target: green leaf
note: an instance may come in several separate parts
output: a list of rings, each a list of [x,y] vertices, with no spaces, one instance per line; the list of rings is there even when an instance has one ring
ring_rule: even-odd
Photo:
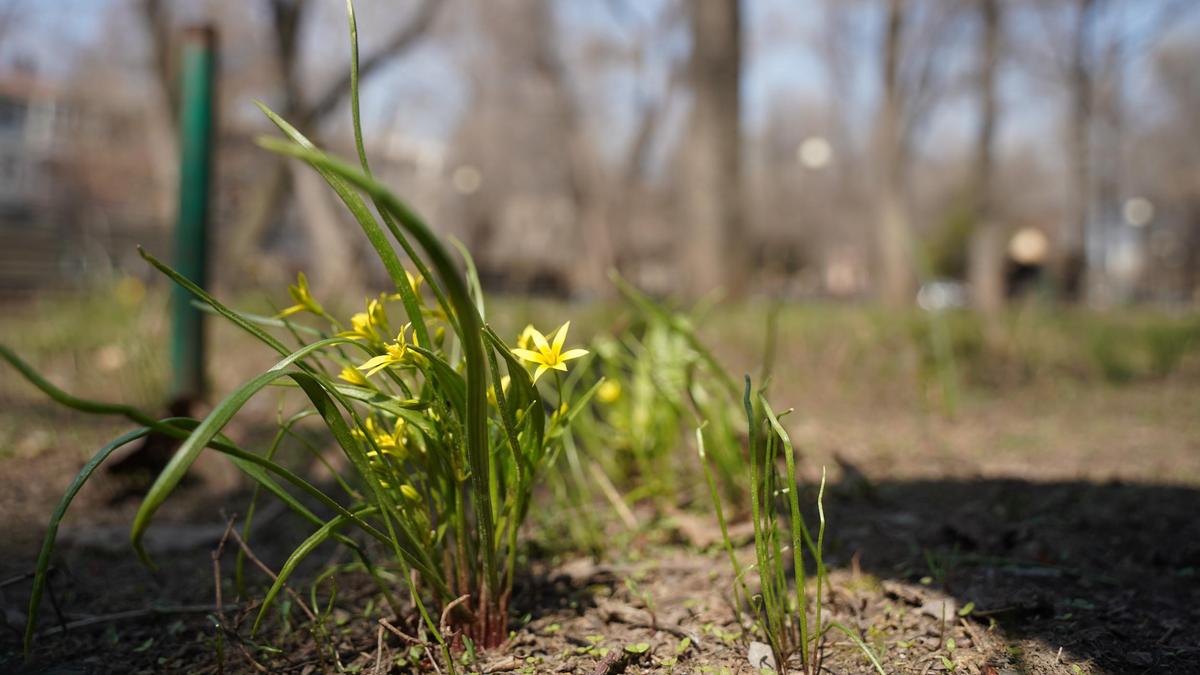
[[[831,622],[828,627],[839,630],[848,637],[853,644],[863,653],[879,675],[887,675],[882,665],[872,649],[861,639],[857,632],[853,631],[840,622]]]
[[[475,262],[468,249],[458,238],[449,235],[448,240],[453,247],[457,249],[464,261],[466,277],[469,289],[475,301],[480,318],[486,321],[486,316],[484,296]]]
[[[650,647],[649,643],[642,642],[640,643],[625,645],[624,649],[627,653],[635,655],[641,655],[646,653],[649,651]]]
[[[251,630],[252,636],[256,633],[269,607],[299,563],[321,544],[328,540],[338,529],[350,520],[345,516],[337,516],[327,522],[319,529],[311,535],[291,553],[276,577],[273,584],[266,594]],[[366,516],[378,511],[377,507],[372,506],[361,509],[355,512],[354,516],[361,517]]]
[[[433,351],[416,345],[410,345],[409,349],[423,356],[428,362],[429,372],[427,379],[435,382],[455,411],[464,422],[466,418],[466,383],[464,378],[452,367]]]
[[[399,258],[361,196],[342,179],[335,174],[318,166],[313,165],[342,201],[358,223],[378,255],[400,295],[419,342],[424,345],[430,345],[429,334],[421,312],[419,303],[408,281],[407,275]],[[314,152],[320,152],[305,136],[260,101],[255,104],[280,130],[299,146]],[[361,136],[356,131],[356,142],[361,144]],[[361,156],[366,171],[365,151]]]
[[[159,260],[139,246],[138,251],[142,258],[200,300],[211,307],[219,314],[223,316],[282,355],[287,355],[291,352],[286,346],[246,319],[221,303],[193,282],[184,277],[172,268]]]
[[[37,559],[23,644],[24,654],[28,657],[32,646],[41,600],[44,593],[48,571],[59,525],[71,503],[82,487],[100,465],[116,450],[149,434],[150,429],[144,427],[124,434],[102,448],[86,463],[73,480],[59,501],[51,516],[47,532]]]
[[[154,567],[142,544],[144,534],[157,510],[178,484],[202,451],[213,442],[219,432],[242,406],[256,393],[277,379],[289,377],[300,383],[318,411],[332,430],[335,424],[341,425],[346,438],[350,438],[348,430],[328,397],[324,394],[316,377],[300,371],[284,371],[272,369],[254,378],[233,392],[212,411],[187,437],[152,485],[135,516],[131,532],[131,542],[140,559],[148,566]],[[385,543],[391,543],[390,539],[353,515],[342,506],[292,473],[272,462],[230,446],[216,448],[251,463],[258,464],[284,477],[340,514],[349,516],[358,527]],[[420,565],[424,573],[426,565]]]

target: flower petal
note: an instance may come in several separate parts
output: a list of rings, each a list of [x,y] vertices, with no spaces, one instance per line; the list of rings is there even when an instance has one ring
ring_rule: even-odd
[[[541,354],[527,349],[515,348],[511,350],[513,354],[522,359],[534,363],[543,363],[543,358]]]
[[[357,367],[360,370],[366,370],[371,371],[389,362],[390,358],[386,355],[382,355],[373,357]]]
[[[560,352],[565,343],[566,336],[570,325],[570,321],[567,321],[556,331],[553,344],[553,349],[556,354]]]
[[[545,365],[541,365],[536,369],[532,382],[536,383],[541,376],[550,368]]]
[[[580,349],[572,349],[562,353],[559,357],[560,362],[578,358],[586,355],[590,352],[585,349]]]
[[[540,351],[550,350],[550,346],[545,336],[539,331],[531,327],[530,334],[535,346]]]
[[[366,372],[365,374],[369,377],[386,368],[393,362],[389,361],[385,361],[385,362]]]

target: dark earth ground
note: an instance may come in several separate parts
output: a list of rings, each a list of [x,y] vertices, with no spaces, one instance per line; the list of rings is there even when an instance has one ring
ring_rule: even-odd
[[[827,562],[833,570],[827,613],[859,631],[880,654],[888,673],[1200,673],[1200,369],[1194,358],[1166,379],[1145,379],[1118,386],[1066,378],[968,391],[952,420],[937,412],[906,382],[855,389],[831,376],[772,396],[801,411],[787,419],[804,458],[805,502],[812,504],[822,464],[829,469]],[[52,590],[60,616],[46,603],[33,662],[23,667],[18,648],[33,562],[49,511],[86,456],[125,425],[62,412],[6,372],[0,379],[0,419],[6,447],[0,455],[0,502],[4,545],[0,552],[0,672],[65,673],[218,672],[212,556],[225,524],[219,510],[245,509],[219,460],[200,468],[204,478],[166,503],[155,542],[158,573],[139,566],[125,542],[135,501],[110,502],[129,479],[104,476],[83,490],[61,533]],[[469,671],[514,672],[754,672],[746,658],[748,635],[730,607],[731,574],[703,509],[652,521],[649,512],[637,511],[645,527],[637,533],[616,530],[604,559],[556,557],[533,561],[513,600],[513,638],[506,649],[483,655]],[[429,662],[410,658],[413,648],[377,625],[384,612],[364,580],[351,573],[341,576],[324,637],[314,640],[295,605],[287,623],[277,619],[251,641],[252,605],[227,609],[224,672],[429,672]],[[266,565],[276,570],[306,529],[283,514],[258,530],[250,544]],[[863,656],[840,635],[831,633],[823,648],[825,673],[872,673]],[[312,557],[294,587],[306,600],[314,573],[346,558],[331,547]],[[233,602],[234,545],[228,544],[220,565],[226,604]],[[815,372],[809,355],[782,359],[778,371]],[[225,364],[217,380],[232,381],[245,369]],[[644,655],[615,658],[641,642],[649,646]],[[261,434],[261,429],[233,428],[233,437]],[[411,636],[417,627],[398,619],[393,624]],[[257,414],[274,416],[266,402]]]

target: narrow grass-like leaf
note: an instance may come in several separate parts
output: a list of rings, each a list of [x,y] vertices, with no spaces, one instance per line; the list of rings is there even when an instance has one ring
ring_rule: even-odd
[[[801,658],[803,664],[808,662],[809,637],[806,596],[806,578],[803,557],[804,542],[803,531],[805,527],[800,510],[795,465],[794,448],[789,436],[765,398],[760,394],[759,403],[771,426],[782,444],[786,468],[786,485],[792,537],[791,544],[793,559],[793,566],[796,582],[796,605],[798,612]],[[821,626],[819,610],[820,598],[818,597],[817,627]],[[818,591],[821,584],[818,580]]]
[[[448,240],[461,255],[465,266],[465,274],[471,294],[475,301],[480,317],[486,322],[485,300],[477,269],[473,258],[465,244],[456,237],[448,236]]]
[[[880,675],[886,675],[884,668],[872,649],[864,642],[858,634],[839,622],[830,622],[829,628],[837,629],[846,635],[864,654],[875,670]]]
[[[7,347],[0,343],[0,356],[16,369],[23,377],[57,403],[78,411],[93,414],[123,416],[139,424],[150,426],[155,425],[155,418],[132,406],[99,402],[76,397],[62,390],[45,379]]]
[[[40,605],[44,592],[51,558],[59,526],[75,496],[98,467],[116,450],[149,434],[151,429],[144,427],[124,434],[98,451],[83,467],[73,480],[59,501],[51,516],[46,534],[37,559],[23,643],[24,654],[28,658],[32,646]]]
[[[184,288],[219,314],[269,346],[274,350],[285,356],[289,354],[290,350],[278,340],[232,310],[222,304],[193,282],[180,274],[172,268],[159,260],[139,245],[138,250],[140,256],[173,281]]]
[[[490,326],[484,326],[484,336],[505,362],[514,394],[509,397],[511,414],[515,414],[533,402],[538,402],[532,412],[531,424],[537,437],[537,447],[543,446],[545,414],[540,397],[525,367],[512,353],[511,349],[494,331]]]
[[[36,387],[45,393],[53,400],[65,406],[85,413],[120,416],[148,427],[153,431],[181,440],[189,436],[191,429],[178,426],[183,424],[196,425],[199,421],[188,418],[172,418],[158,420],[132,406],[91,401],[74,396],[56,387],[36,373],[30,366],[1,344],[0,354]],[[309,510],[271,479],[267,472],[274,473],[336,511],[340,506],[320,491],[285,468],[239,448],[221,439],[213,439],[208,446],[229,456],[241,470],[264,486],[305,519],[318,525],[322,522]],[[386,538],[373,528],[366,528],[367,533],[385,542]],[[343,543],[354,544],[349,539]]]
[[[432,379],[436,380],[448,400],[461,420],[466,420],[466,382],[463,376],[456,372],[452,366],[431,350],[411,344],[410,349],[424,357],[427,361]]]
[[[428,331],[417,299],[399,258],[361,196],[342,179],[336,175],[319,167],[314,167],[343,202],[358,223],[382,262],[402,300],[419,342],[424,345],[430,344]],[[314,152],[321,152],[305,136],[261,102],[255,101],[258,108],[286,135],[298,145]],[[365,151],[362,156],[365,163]]]
[[[720,496],[708,461],[703,431],[704,427],[700,427],[695,430],[695,436],[698,452],[722,537],[723,545],[735,575],[734,602],[735,607],[742,607],[737,590],[740,585],[741,593],[740,599],[744,600],[751,597],[744,581],[744,572],[737,559],[729,533]]]
[[[290,377],[304,384],[316,381],[314,376],[304,372],[270,370],[254,378],[233,392],[220,404],[187,437],[152,485],[135,516],[131,534],[131,542],[142,561],[150,567],[154,567],[142,545],[142,538],[158,508],[177,485],[205,447],[220,445],[213,442],[220,430],[253,395],[276,379]],[[288,478],[290,482],[303,486],[327,505],[342,513],[348,513],[344,508],[287,470],[262,458],[233,447],[218,447],[225,453],[272,470]],[[361,527],[366,525],[360,520],[354,519]],[[328,407],[332,404],[326,398],[323,402]],[[381,534],[376,533],[377,538],[387,541]],[[369,532],[374,529],[366,526]]]
[[[271,587],[264,597],[260,608],[250,632],[252,636],[256,633],[267,611],[277,594],[281,591],[299,563],[321,544],[328,540],[336,530],[346,524],[350,518],[343,516],[336,516],[328,521],[319,529],[311,535],[292,552],[278,573]],[[356,511],[354,515],[361,518],[372,514],[378,511],[377,507],[371,506]]]
[[[347,15],[350,37],[351,54],[350,63],[350,105],[355,146],[362,171],[368,177],[373,177],[366,152],[361,122],[359,82],[359,54],[356,17],[352,0],[347,0]],[[434,297],[449,318],[451,314],[451,308],[440,288],[430,273],[430,271],[386,210],[378,202],[374,201],[381,220],[417,268],[420,274],[428,281]],[[431,345],[427,342],[422,342],[427,346]]]
[[[471,487],[475,506],[475,522],[482,549],[484,584],[479,603],[487,608],[499,591],[499,570],[495,546],[495,526],[489,505],[488,476],[489,450],[487,440],[487,367],[482,344],[482,320],[471,298],[466,282],[443,244],[422,220],[381,184],[344,163],[295,144],[265,137],[259,143],[267,149],[301,159],[318,168],[330,171],[368,193],[384,213],[388,212],[417,242],[426,252],[452,303],[464,357],[466,377],[466,412],[464,424],[468,459],[472,474]]]
[[[281,319],[276,317],[236,311],[230,311],[247,322],[255,325],[276,328],[286,328],[307,335],[319,337],[323,334],[317,329]],[[191,304],[198,309],[206,313],[221,316],[221,313],[211,306],[198,300],[193,300]]]
[[[655,318],[685,339],[690,347],[702,358],[722,384],[727,394],[734,400],[738,400],[738,388],[733,378],[724,368],[712,353],[702,343],[691,326],[679,316],[668,311],[656,303],[623,278],[615,270],[610,272],[610,278],[623,296],[647,315]]]

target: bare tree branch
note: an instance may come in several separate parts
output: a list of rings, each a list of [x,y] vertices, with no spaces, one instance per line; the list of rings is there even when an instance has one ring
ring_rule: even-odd
[[[384,45],[360,61],[359,74],[360,80],[365,80],[387,62],[416,45],[426,33],[444,2],[440,0],[423,0],[410,20],[396,30]],[[321,94],[302,112],[300,119],[306,126],[316,123],[335,110],[349,92],[350,77],[348,69],[345,74],[329,84]]]
[[[175,76],[170,14],[163,0],[141,0],[138,5],[138,10],[150,43],[152,64],[151,68],[159,84],[159,90],[173,119],[178,110],[179,98],[177,80]]]

